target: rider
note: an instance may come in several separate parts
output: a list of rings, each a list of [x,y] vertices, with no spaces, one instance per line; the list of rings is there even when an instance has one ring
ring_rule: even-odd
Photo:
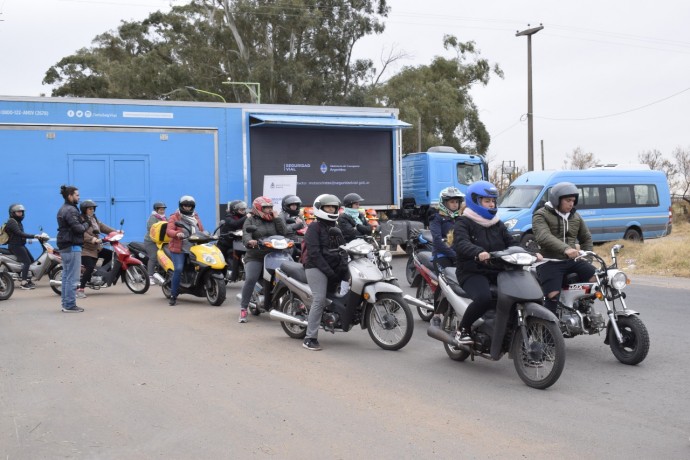
[[[496,283],[498,271],[485,264],[492,251],[504,250],[508,247],[517,245],[498,216],[496,204],[499,192],[494,185],[486,181],[479,181],[470,185],[467,190],[466,208],[455,224],[453,247],[457,255],[457,266],[456,273],[459,284],[472,300],[461,320],[457,337],[458,342],[462,344],[472,344],[471,327],[492,305],[490,285]]]
[[[272,200],[265,196],[260,196],[254,199],[252,209],[243,226],[243,242],[247,249],[245,257],[245,281],[242,289],[240,305],[241,309],[238,322],[247,323],[247,310],[252,293],[263,272],[263,261],[267,252],[259,244],[259,239],[274,235],[285,235],[287,231],[285,223],[282,218],[278,217],[273,208]],[[254,227],[252,232],[247,231],[248,227]]]
[[[337,223],[342,232],[346,243],[364,235],[371,235],[373,230],[360,211],[359,204],[365,200],[356,193],[349,193],[343,198],[344,211],[337,219]]]
[[[295,195],[286,195],[282,200],[282,211],[279,215],[285,222],[287,230],[286,237],[294,241],[297,241],[297,231],[305,227],[304,221],[299,216],[301,204],[301,199]]]
[[[347,276],[347,267],[337,249],[344,242],[341,232],[336,231],[331,235],[332,229],[336,228],[340,201],[335,195],[324,194],[317,197],[314,203],[314,213],[317,221],[310,224],[305,235],[305,241],[307,254],[304,265],[307,280],[313,295],[312,305],[309,313],[307,330],[303,345],[306,349],[315,351],[322,350],[317,338],[322,315],[326,302],[327,293],[332,290]]]
[[[155,280],[152,275],[154,274],[157,266],[158,266],[157,255],[158,248],[156,243],[151,239],[150,232],[151,227],[157,222],[163,221],[167,221],[165,214],[167,207],[164,202],[156,202],[153,206],[153,210],[148,219],[146,225],[146,233],[144,239],[144,244],[146,252],[148,255],[147,271],[150,276],[150,280],[151,284],[155,284]]]
[[[203,226],[198,214],[195,211],[195,199],[191,196],[185,195],[180,198],[178,205],[178,210],[169,217],[166,233],[170,239],[168,246],[174,266],[173,276],[171,282],[171,296],[169,300],[169,305],[174,306],[178,295],[181,278],[184,268],[186,255],[189,251],[189,245],[182,240],[190,235],[190,231],[184,229],[175,225],[176,222],[184,223],[191,230],[191,234],[204,231]]]
[[[226,258],[226,260],[231,259],[231,269],[228,281],[233,282],[237,281],[239,272],[239,267],[241,260],[241,254],[235,251],[233,247],[234,239],[230,237],[231,233],[236,231],[241,230],[247,217],[247,204],[241,200],[228,201],[225,217],[221,224],[220,231],[221,238],[217,245]]]
[[[10,251],[23,265],[21,273],[21,288],[26,290],[35,288],[34,284],[28,275],[29,269],[31,264],[34,260],[31,254],[26,247],[26,240],[32,238],[40,239],[40,235],[33,235],[24,232],[24,228],[22,222],[25,216],[25,207],[21,204],[12,204],[9,208],[9,218],[5,227],[5,231],[9,238],[7,244]]]
[[[545,296],[544,306],[555,313],[558,303],[557,299],[566,275],[573,273],[577,274],[578,282],[595,281],[595,268],[585,260],[572,260],[579,256],[579,250],[575,247],[579,243],[582,250],[591,251],[593,247],[591,234],[585,222],[576,209],[579,195],[579,191],[574,184],[567,182],[562,182],[553,186],[549,192],[548,200],[543,207],[534,213],[532,223],[535,240],[539,245],[541,254],[546,258],[559,260],[546,262],[537,267],[537,274]]]
[[[438,211],[432,215],[429,224],[429,229],[432,234],[433,240],[432,260],[435,266],[438,270],[455,265],[457,256],[455,251],[452,247],[452,234],[456,222],[460,216],[460,208],[465,195],[453,186],[442,189],[439,195],[439,200]],[[435,311],[434,324],[440,324],[442,312]],[[436,304],[436,296],[439,291],[437,290],[435,294],[434,303]]]
[[[84,243],[82,253],[82,264],[84,268],[81,278],[79,287],[76,293],[76,298],[86,298],[84,291],[86,283],[90,281],[97,262],[98,258],[103,258],[102,266],[106,266],[112,259],[112,251],[107,249],[103,248],[100,233],[110,233],[116,230],[101,222],[96,218],[95,211],[97,204],[91,200],[84,200],[80,205],[81,214],[83,219],[89,226],[84,234]]]

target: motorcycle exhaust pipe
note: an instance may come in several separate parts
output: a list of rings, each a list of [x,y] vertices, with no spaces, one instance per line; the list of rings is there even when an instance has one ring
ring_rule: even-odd
[[[453,346],[458,347],[459,345],[453,336],[442,329],[440,327],[431,325],[427,330],[427,335],[435,339]]]
[[[62,286],[62,281],[58,280],[53,280],[51,279],[49,283],[51,287],[52,286]]]
[[[434,311],[434,306],[421,300],[416,298],[409,295],[404,295],[404,299],[407,303],[412,305],[426,310],[432,312]]]
[[[308,322],[297,318],[274,309],[270,311],[269,316],[271,319],[283,322],[287,322],[305,327],[308,327]]]
[[[159,285],[163,285],[165,283],[165,279],[158,273],[156,273],[152,276]]]

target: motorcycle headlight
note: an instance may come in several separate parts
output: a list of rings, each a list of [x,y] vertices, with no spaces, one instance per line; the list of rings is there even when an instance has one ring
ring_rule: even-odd
[[[217,261],[216,259],[213,255],[207,254],[206,253],[203,257],[204,262],[209,265],[213,265],[217,263]]]
[[[617,290],[622,290],[626,287],[628,283],[628,279],[625,273],[621,271],[617,270],[609,270],[608,273],[609,280],[612,287]]]
[[[382,261],[386,263],[391,263],[393,259],[392,253],[388,251],[382,250],[381,250],[379,254],[381,254],[379,256]]]
[[[516,225],[518,220],[516,219],[509,219],[504,223],[506,228],[510,231]]]

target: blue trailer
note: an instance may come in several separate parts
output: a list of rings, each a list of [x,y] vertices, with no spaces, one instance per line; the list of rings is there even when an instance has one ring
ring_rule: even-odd
[[[25,230],[37,233],[40,226],[53,237],[56,232],[56,213],[62,201],[59,191],[60,184],[72,184],[79,188],[82,199],[92,199],[98,203],[97,214],[102,221],[116,227],[123,218],[128,240],[140,240],[145,232],[145,223],[153,202],[164,201],[173,212],[180,196],[188,194],[196,198],[198,211],[205,226],[212,230],[230,200],[241,199],[250,202],[254,197],[268,193],[280,199],[292,186],[306,205],[323,192],[342,196],[354,190],[367,198],[367,207],[396,210],[401,204],[401,129],[410,126],[397,119],[398,109],[235,104],[67,98],[35,98],[0,96],[0,155],[3,190],[0,201],[0,209],[7,209],[11,203],[22,202],[27,208]]]

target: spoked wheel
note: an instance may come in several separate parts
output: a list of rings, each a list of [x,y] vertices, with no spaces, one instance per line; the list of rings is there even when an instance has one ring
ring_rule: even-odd
[[[258,317],[261,313],[259,306],[262,301],[261,299],[263,291],[263,287],[261,290],[257,290],[255,286],[252,292],[249,303],[248,309],[251,314]]]
[[[397,350],[405,346],[409,341],[412,336],[414,326],[413,317],[410,308],[404,300],[402,294],[392,293],[383,293],[377,295],[377,300],[375,304],[369,304],[366,309],[365,314],[365,318],[370,337],[380,347],[386,350]]]
[[[172,298],[171,297],[172,272],[171,272],[167,274],[164,282],[161,286],[162,292],[164,296],[168,299]]]
[[[138,294],[143,294],[147,292],[150,286],[150,280],[146,268],[142,265],[131,265],[126,269],[125,276],[125,283],[131,292]]]
[[[422,279],[417,289],[416,296],[419,299],[427,303],[432,304],[434,303],[434,293],[429,285],[426,280]],[[429,311],[420,307],[417,307],[418,314],[422,320],[428,322],[433,316],[433,311]]]
[[[609,342],[611,350],[615,357],[622,363],[630,365],[636,365],[645,359],[649,350],[650,342],[649,335],[645,325],[637,316],[619,316],[617,320],[617,324],[623,338],[623,342],[619,343],[613,328],[609,328]]]
[[[406,279],[409,285],[412,286],[416,273],[416,269],[414,263],[414,259],[412,255],[410,255],[407,261],[405,271]]]
[[[444,316],[442,326],[445,332],[452,334],[455,334],[459,329],[459,325],[461,318],[458,317],[452,307],[448,306],[447,312]],[[469,352],[451,345],[444,342],[444,348],[449,358],[455,361],[464,361],[470,356]]]
[[[558,326],[554,323],[531,316],[525,319],[525,325],[527,336],[527,346],[523,340],[523,336],[519,328],[515,330],[511,350],[516,370],[523,382],[532,388],[541,389],[547,388],[555,383],[562,373],[565,362],[565,343]]]
[[[0,272],[0,301],[9,299],[12,295],[15,287],[13,279],[10,273],[2,271],[4,272]]]
[[[308,320],[308,310],[300,298],[289,294],[282,297],[280,302],[279,311],[306,321]],[[287,322],[281,322],[281,325],[286,334],[290,337],[296,339],[303,339],[306,335],[306,327]]]
[[[223,303],[226,298],[226,285],[223,279],[216,278],[212,276],[208,276],[205,282],[205,286],[206,298],[210,305],[215,306],[219,306]]]
[[[49,279],[62,282],[63,269],[61,265],[58,265],[49,275]],[[51,288],[57,295],[61,295],[61,285],[55,286],[51,284]]]

